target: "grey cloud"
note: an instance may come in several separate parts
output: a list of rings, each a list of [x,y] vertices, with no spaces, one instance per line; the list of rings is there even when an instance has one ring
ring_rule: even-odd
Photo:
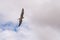
[[[25,20],[28,20],[29,23],[30,23],[29,26],[34,30],[35,33],[36,33],[36,35],[38,35],[38,37],[37,38],[40,38],[36,40],[50,40],[51,39],[51,40],[59,40],[59,37],[60,37],[59,35],[59,32],[58,33],[56,29],[54,29],[56,27],[52,28],[53,26],[56,26],[57,29],[59,28],[58,26],[60,26],[60,18],[59,17],[60,17],[60,11],[59,11],[60,10],[60,0],[19,0],[17,1],[17,0],[9,0],[9,1],[5,0],[4,2],[1,1],[0,3],[2,3],[2,5],[0,4],[1,6],[0,6],[0,9],[2,9],[1,12],[4,12],[6,16],[7,15],[7,17],[4,18],[9,20],[16,20],[18,17],[19,14],[19,15],[21,10],[19,10],[23,7],[25,8]],[[41,37],[42,39],[40,39]],[[3,10],[5,10],[3,11]],[[19,11],[17,12],[17,11]],[[8,14],[8,13],[10,13]],[[53,35],[53,34],[55,34]],[[54,35],[56,35],[54,36]],[[8,3],[8,4],[7,3]],[[55,39],[54,38],[55,38]]]
[[[41,25],[39,24],[44,25],[49,25],[56,26],[60,26],[60,13],[59,9],[60,11],[60,6],[58,1],[60,0],[56,1],[58,0],[53,1],[55,0],[50,0],[50,2],[42,2],[41,6],[40,4],[36,7],[31,9],[32,11],[32,12],[30,17],[33,24],[36,24],[39,25],[37,24]],[[58,3],[57,4],[57,2],[58,2]]]
[[[30,26],[35,32],[38,36],[39,39],[38,40],[60,40],[59,36],[60,37],[60,5],[59,6],[60,2],[59,2],[60,0],[46,0],[45,1],[44,0],[42,1],[40,0],[43,3],[39,3],[37,2],[35,5],[33,5],[33,2],[31,7],[31,15],[27,17],[29,21],[30,24]],[[37,0],[38,1],[38,0]],[[29,14],[28,15],[29,15]]]

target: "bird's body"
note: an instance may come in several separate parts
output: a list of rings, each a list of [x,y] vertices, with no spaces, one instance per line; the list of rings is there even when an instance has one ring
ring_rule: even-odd
[[[22,19],[25,17],[23,17],[24,13],[24,9],[22,7],[21,17],[20,15],[19,21],[19,25],[18,25],[19,27],[22,23]]]

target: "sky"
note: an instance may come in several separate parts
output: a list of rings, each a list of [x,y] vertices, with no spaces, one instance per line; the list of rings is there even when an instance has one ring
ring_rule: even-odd
[[[37,39],[34,33],[30,27],[29,26],[26,16],[26,14],[24,14],[24,18],[22,23],[20,27],[18,27],[18,20],[19,22],[18,18],[19,18],[21,13],[21,9],[24,8],[24,10],[26,10],[28,11],[23,12],[26,13],[30,12],[30,9],[28,9],[28,10],[25,8],[25,4],[26,2],[24,4],[24,0],[0,0],[0,40],[37,40]],[[26,7],[27,7],[27,6],[26,5]]]
[[[60,0],[0,0],[0,40],[60,40]],[[21,9],[24,8],[24,17],[22,25],[20,27],[16,26],[18,25],[18,18],[20,17]]]

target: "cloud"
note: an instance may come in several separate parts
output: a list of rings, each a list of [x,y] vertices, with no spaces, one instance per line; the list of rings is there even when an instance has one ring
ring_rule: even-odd
[[[59,6],[60,1],[59,3],[60,0],[37,0],[35,3],[35,1],[31,2],[30,6],[31,5],[30,7],[29,5],[31,12],[30,10],[30,15],[28,14],[29,12],[26,14],[28,15],[27,18],[29,19],[26,19],[30,21],[28,21],[29,23],[29,25],[36,34],[37,34],[39,39],[37,40],[60,40],[59,36],[60,38],[60,10],[59,12],[60,8],[60,4]]]
[[[8,0],[1,0],[0,3],[1,6],[0,6],[0,14],[3,15],[3,17],[1,16],[0,18],[2,21],[7,22],[7,21],[12,21],[12,22],[15,22],[15,23],[19,21],[15,20],[19,17],[18,15],[20,15],[20,12],[22,7],[25,8],[25,13],[24,16],[25,18],[24,18],[24,21],[27,21],[30,28],[31,28],[31,30],[33,30],[33,32],[36,32],[34,34],[35,34],[34,37],[38,38],[34,40],[60,40],[60,38],[59,38],[60,36],[59,35],[60,35],[60,31],[59,31],[60,27],[59,26],[60,26],[60,18],[59,17],[60,17],[60,11],[59,10],[60,10],[60,5],[59,4],[60,4],[60,0],[10,0],[8,1]],[[12,34],[14,34],[12,37],[13,38],[13,40],[16,40],[14,39],[16,37],[14,36],[16,34],[11,32]],[[27,37],[28,39],[25,40],[32,40],[28,38],[29,36]],[[8,33],[9,34],[9,32],[8,31],[4,31],[7,32],[6,34]],[[21,37],[19,36],[19,38],[16,38],[19,39]],[[1,17],[4,19],[1,19]],[[10,37],[8,39],[5,39],[8,40]],[[33,40],[34,38],[32,37]],[[32,36],[33,34],[31,36]],[[36,36],[36,35],[38,35]],[[3,39],[3,40],[5,40]],[[2,23],[2,22],[1,22]],[[20,31],[19,32],[20,32]],[[24,32],[23,32],[24,33]],[[30,35],[30,34],[29,34]],[[23,35],[22,35],[23,36]],[[8,36],[7,36],[8,37]],[[18,36],[17,36],[18,37]],[[3,37],[2,37],[3,38]],[[14,38],[13,38],[14,37]],[[11,40],[12,40],[12,39]]]
[[[7,30],[3,31],[1,29],[0,34],[0,40],[31,40],[35,39],[36,40],[36,39],[33,32],[32,31],[22,27],[21,26],[17,32],[5,29]]]
[[[60,17],[60,12],[59,11],[60,7],[59,2],[58,1],[60,0],[56,1],[52,0],[53,1],[50,0],[50,3],[49,1],[48,3],[49,0],[46,0],[47,1],[43,1],[42,4],[39,4],[32,9],[31,8],[32,12],[31,15],[31,19],[34,19],[32,20],[34,24],[35,23],[39,24],[52,25],[59,25],[60,24],[59,19],[60,21],[59,15]],[[58,3],[56,3],[57,1]],[[38,1],[39,0],[37,0],[37,1]],[[57,6],[57,4],[58,4],[58,5]]]
[[[26,23],[23,23],[19,29],[16,25],[18,25],[18,20],[17,20],[19,18],[21,10],[22,7],[25,7],[23,6],[24,3],[23,2],[22,0],[1,0],[0,3],[1,6],[0,6],[0,40],[33,40],[34,39],[36,40],[34,34],[31,29],[27,26]],[[15,31],[16,28],[17,32]],[[22,27],[22,26],[24,26]],[[26,1],[25,2],[26,2]],[[26,20],[26,19],[25,19]],[[16,24],[15,24],[16,23]],[[24,24],[24,25],[23,24]],[[26,25],[26,26],[25,25]]]
[[[11,21],[7,21],[9,22],[1,23],[0,24],[0,40],[34,40],[32,39],[36,40],[34,33],[32,31],[27,24],[28,23],[23,22],[21,26],[19,27],[18,28],[18,23],[14,23]]]

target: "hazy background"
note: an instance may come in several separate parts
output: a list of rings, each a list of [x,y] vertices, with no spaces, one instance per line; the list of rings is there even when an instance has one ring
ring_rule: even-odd
[[[0,24],[6,24],[8,21],[8,23],[11,22],[15,25],[16,24],[18,24],[18,19],[20,15],[22,7],[23,8],[25,9],[24,20],[22,25],[21,28],[18,28],[17,26],[18,30],[17,28],[18,32],[11,31],[14,30],[15,30],[16,27],[14,25],[14,27],[12,26],[8,27],[10,26],[7,27],[3,26],[3,28],[0,26],[1,32],[0,36],[1,34],[0,39],[3,40],[10,40],[8,39],[13,40],[60,40],[60,10],[59,12],[60,8],[60,0],[0,0]],[[24,24],[29,24],[27,26]],[[1,30],[4,29],[6,31]],[[11,30],[8,30],[9,29]]]

